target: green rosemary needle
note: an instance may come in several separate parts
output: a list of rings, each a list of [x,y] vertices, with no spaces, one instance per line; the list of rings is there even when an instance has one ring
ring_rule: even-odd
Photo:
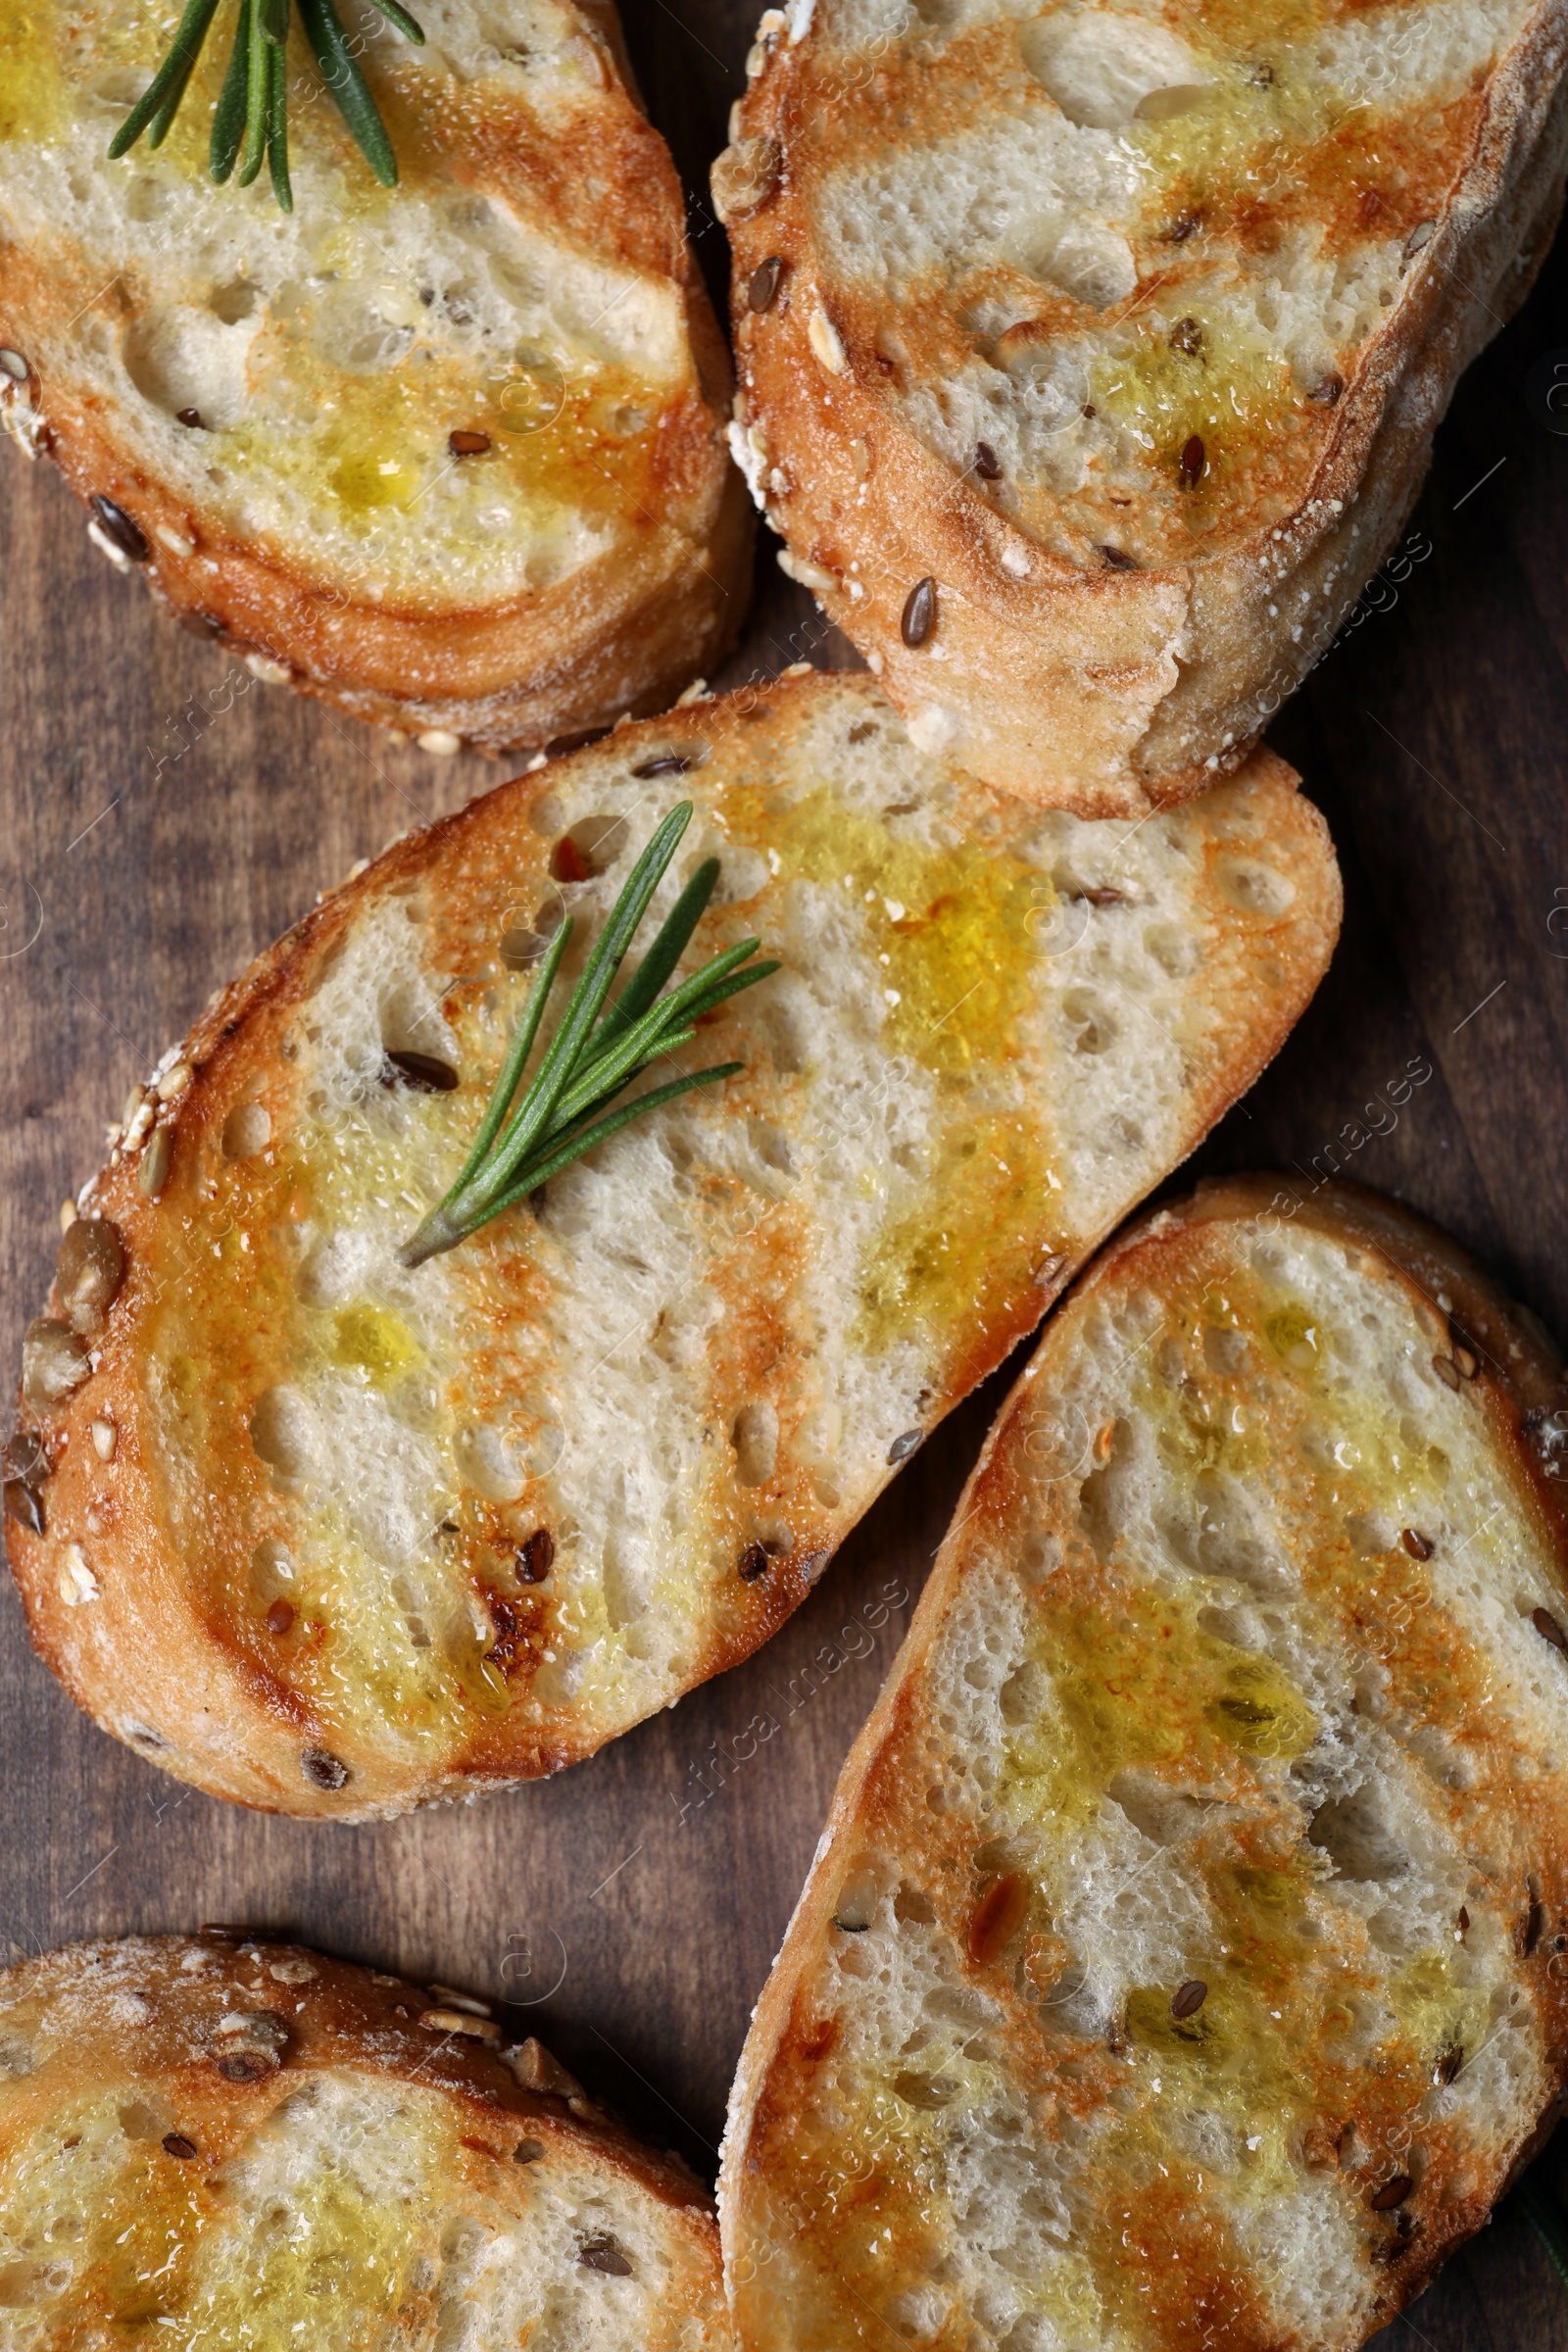
[[[237,172],[236,185],[249,186],[268,163],[274,196],[285,213],[294,209],[288,158],[286,51],[292,0],[239,0],[230,58],[214,115],[210,144],[210,175],[220,185]],[[298,0],[299,16],[325,84],[377,179],[390,187],[399,179],[395,155],[364,73],[332,0]],[[173,38],[146,92],[126,117],[108,148],[111,159],[122,157],[145,133],[151,149],[163,144],[174,120],[218,10],[219,0],[188,0]],[[423,30],[398,0],[373,0],[380,13],[411,42],[423,44]]]
[[[654,1061],[692,1043],[700,1016],[779,969],[778,961],[750,962],[761,943],[754,937],[729,949],[662,996],[711,896],[720,866],[710,858],[694,870],[630,981],[607,1011],[605,1000],[694,810],[686,801],[664,817],[639,858],[592,953],[556,1034],[515,1108],[512,1105],[574,926],[568,917],[554,934],[471,1149],[455,1183],[397,1254],[410,1269],[454,1246],[640,1115],[680,1096],[736,1074],[743,1065],[732,1061],[676,1078],[611,1111],[606,1107]]]

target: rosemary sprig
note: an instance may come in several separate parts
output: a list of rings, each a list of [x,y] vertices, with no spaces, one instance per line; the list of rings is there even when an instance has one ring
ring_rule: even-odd
[[[708,858],[693,873],[618,1000],[604,1009],[610,988],[692,815],[693,804],[685,801],[664,818],[640,856],[592,953],[556,1034],[515,1108],[514,1102],[574,924],[565,918],[552,939],[467,1159],[451,1189],[398,1253],[410,1269],[451,1248],[646,1111],[740,1071],[735,1061],[677,1077],[612,1111],[606,1107],[655,1060],[692,1043],[701,1015],[779,969],[777,961],[750,962],[761,942],[749,938],[716,956],[665,995],[661,995],[695,930],[718,878],[718,860]]]
[[[251,185],[267,162],[275,199],[285,213],[293,209],[288,154],[286,51],[292,0],[239,0],[233,43],[212,124],[209,171],[220,185],[234,175],[239,186]],[[390,187],[399,179],[396,158],[370,89],[332,0],[298,0],[300,18],[323,80],[377,179]],[[219,0],[188,0],[177,29],[146,92],[126,117],[108,148],[111,159],[122,157],[146,133],[149,148],[160,147],[169,133],[217,13]],[[422,29],[399,0],[373,0],[380,14],[414,44],[423,43]]]

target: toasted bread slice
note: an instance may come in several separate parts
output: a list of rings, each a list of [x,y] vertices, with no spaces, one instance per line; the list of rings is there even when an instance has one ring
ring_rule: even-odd
[[[0,144],[0,414],[26,452],[52,454],[92,513],[91,533],[108,558],[148,577],[194,630],[236,642],[259,673],[446,749],[530,747],[663,705],[730,643],[745,608],[750,526],[721,444],[729,363],[685,239],[682,200],[669,155],[634,100],[611,0],[430,0],[422,50],[407,45],[368,7],[358,33],[403,174],[397,189],[378,186],[312,68],[296,22],[290,117],[295,212],[284,218],[266,187],[216,189],[205,175],[209,128],[228,44],[215,32],[165,148],[109,162],[106,146],[171,35],[163,15],[94,0],[38,0],[10,24]]]
[[[1133,830],[1034,811],[921,757],[869,678],[801,677],[629,727],[398,844],[260,959],[166,1057],[66,1238],[50,1313],[29,1331],[8,1538],[35,1643],[97,1720],[173,1772],[246,1803],[354,1819],[500,1785],[572,1762],[757,1646],[797,1605],[901,1460],[1029,1329],[1091,1247],[1193,1146],[1279,1045],[1324,970],[1339,919],[1338,874],[1322,821],[1270,756],[1196,806]],[[395,1252],[456,1175],[524,1000],[543,934],[570,907],[572,974],[655,823],[682,797],[697,810],[650,921],[699,858],[717,854],[724,872],[691,956],[757,935],[785,967],[705,1024],[696,1066],[742,1062],[742,1075],[646,1117],[461,1247],[409,1274]],[[389,1053],[444,1060],[455,1087],[414,1093]]]
[[[35,2352],[141,2341],[196,2347],[333,2347],[335,2352],[511,2352],[521,2343],[592,2347],[597,2352],[729,2352],[714,2229],[704,2188],[673,2157],[656,2156],[599,2111],[535,2040],[510,2047],[486,2006],[266,1940],[235,1942],[221,1932],[71,1945],[0,1974],[0,2348]]]
[[[835,2352],[899,2336],[924,2348],[1351,2347],[1395,2313],[1485,2214],[1559,2102],[1568,2049],[1568,1394],[1554,1350],[1446,1238],[1394,1204],[1344,1187],[1308,1200],[1270,1179],[1213,1185],[1118,1239],[1058,1312],[998,1420],[881,1698],[846,1765],[821,1849],[755,2020],[732,2100],[719,2210],[744,2352]]]
[[[1454,378],[1526,292],[1559,214],[1567,145],[1561,9],[1530,0],[1400,0],[1375,11],[1329,1],[1005,8],[991,0],[800,0],[764,16],[731,147],[713,176],[734,243],[740,457],[801,577],[868,656],[919,740],[992,780],[1089,814],[1137,809],[1193,792],[1237,760],[1322,651],[1410,510]]]

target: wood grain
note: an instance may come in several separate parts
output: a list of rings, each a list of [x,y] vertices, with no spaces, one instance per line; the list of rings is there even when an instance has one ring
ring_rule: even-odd
[[[246,1815],[180,1788],[89,1726],[31,1656],[9,1585],[0,1600],[0,1953],[92,1934],[235,1920],[288,1932],[347,1955],[509,1997],[635,2127],[711,2170],[732,2065],[827,1807],[840,1761],[877,1689],[1006,1376],[1001,1374],[915,1457],[803,1611],[761,1655],[564,1778],[480,1806],[370,1829],[327,1830]],[[1568,257],[1556,256],[1526,311],[1469,375],[1446,424],[1406,555],[1273,731],[1330,819],[1348,881],[1346,936],[1326,986],[1273,1069],[1203,1149],[1198,1168],[1331,1165],[1403,1196],[1452,1229],[1560,1334],[1568,1331],[1560,1181],[1568,1141],[1568,833],[1563,781],[1568,731],[1568,447],[1533,368],[1561,357]],[[6,1041],[0,1124],[0,1361],[9,1364],[49,1274],[60,1203],[101,1157],[101,1126],[212,991],[360,858],[505,773],[476,760],[435,761],[254,682],[229,658],[181,634],[88,547],[80,514],[46,467],[0,466],[0,995]],[[689,179],[696,249],[720,293],[725,255],[703,189],[753,27],[747,0],[635,0],[627,24],[644,90]],[[1520,2218],[1508,2209],[1397,2327],[1434,2352],[1568,2352],[1568,2301]],[[849,652],[776,569],[771,540],[760,548],[754,623],[723,683],[801,659],[842,664]],[[1413,1066],[1431,1071],[1396,1110],[1386,1089]]]

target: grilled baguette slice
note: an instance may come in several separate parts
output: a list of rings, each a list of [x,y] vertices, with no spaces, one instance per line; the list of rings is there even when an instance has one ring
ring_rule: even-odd
[[[0,2348],[43,2352],[138,2340],[277,2352],[304,2344],[395,2352],[507,2352],[523,2342],[591,2345],[599,2352],[729,2352],[714,2229],[703,2187],[674,2158],[658,2157],[603,2115],[535,2040],[511,2047],[486,2011],[278,1942],[229,1940],[213,1933],[71,1945],[0,1974]]]
[[[898,2333],[920,2347],[1352,2347],[1400,2307],[1487,2210],[1557,2108],[1568,2051],[1566,1519],[1568,1396],[1554,1350],[1446,1239],[1395,1204],[1345,1187],[1306,1199],[1272,1179],[1214,1185],[1119,1238],[1057,1313],[997,1422],[882,1696],[846,1766],[816,1863],[757,2013],[733,2094],[719,2202],[743,2352],[837,2352]]]
[[[1013,8],[973,0],[805,0],[765,15],[732,146],[713,175],[734,242],[740,458],[802,576],[870,659],[918,738],[993,781],[1093,815],[1190,794],[1235,762],[1326,646],[1409,512],[1455,377],[1526,293],[1560,211],[1568,122],[1561,95],[1565,14],[1558,0],[1396,0],[1371,12],[1334,0],[1260,0],[1220,13],[1197,0]],[[935,624],[912,645],[900,626],[912,590],[934,582]]]
[[[165,148],[110,163],[104,149],[170,35],[163,15],[94,0],[38,0],[10,26],[0,143],[0,412],[26,452],[51,454],[92,511],[91,534],[113,562],[146,575],[194,630],[233,641],[261,674],[447,749],[530,747],[665,703],[732,640],[746,602],[750,522],[721,445],[729,363],[685,240],[682,200],[668,153],[636,103],[610,0],[431,0],[422,50],[407,45],[367,6],[358,31],[402,169],[400,188],[378,187],[314,72],[296,23],[290,117],[296,210],[285,219],[265,187],[214,189],[204,170],[210,120],[228,45],[215,34]],[[453,432],[489,442],[458,456]]]
[[[96,1719],[172,1772],[246,1803],[354,1819],[496,1787],[574,1761],[758,1646],[797,1605],[901,1460],[1029,1329],[1088,1251],[1197,1141],[1275,1051],[1324,970],[1339,919],[1338,874],[1322,821],[1269,756],[1194,808],[1134,830],[1039,813],[919,756],[870,679],[794,679],[629,727],[398,844],[255,963],[170,1054],[65,1240],[50,1314],[29,1335],[8,1540],[37,1647]],[[457,1173],[521,1007],[545,930],[571,909],[570,978],[655,823],[683,796],[697,810],[649,927],[698,858],[717,854],[724,873],[691,956],[753,935],[786,967],[706,1024],[696,1065],[741,1061],[743,1075],[647,1117],[463,1246],[408,1274],[395,1251]],[[450,1091],[412,1092],[391,1053],[445,1062]]]

